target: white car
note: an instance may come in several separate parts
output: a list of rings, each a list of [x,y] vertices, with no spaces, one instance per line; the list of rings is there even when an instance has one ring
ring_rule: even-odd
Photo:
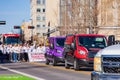
[[[113,45],[105,48],[99,51],[95,57],[94,60],[94,70],[91,74],[91,80],[120,80],[120,44],[116,44],[118,45]]]

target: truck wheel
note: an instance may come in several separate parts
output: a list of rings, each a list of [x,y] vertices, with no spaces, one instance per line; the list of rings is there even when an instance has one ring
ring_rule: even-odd
[[[98,78],[97,78],[91,74],[91,80],[98,80]]]
[[[95,79],[91,77],[91,80],[95,80]]]
[[[91,77],[91,80],[98,80],[98,79]]]
[[[56,66],[57,65],[57,61],[54,55],[53,60],[53,66]]]
[[[49,65],[50,61],[46,58],[46,65]]]
[[[93,76],[91,76],[91,80],[94,80]]]
[[[79,66],[78,61],[75,57],[74,62],[74,70],[79,70]]]
[[[68,63],[66,58],[65,61],[65,68],[68,69],[70,68],[70,65]]]

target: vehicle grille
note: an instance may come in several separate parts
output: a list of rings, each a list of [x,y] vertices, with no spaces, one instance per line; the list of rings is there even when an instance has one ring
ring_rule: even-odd
[[[95,56],[97,52],[93,51],[89,51],[87,57],[90,58],[94,58],[94,56]]]
[[[120,73],[120,56],[103,56],[102,59],[102,66],[104,73]]]
[[[103,61],[110,62],[120,62],[120,57],[105,57],[104,56]]]
[[[105,67],[103,68],[105,73],[120,73],[120,68],[116,67],[109,67],[111,68],[107,67]]]

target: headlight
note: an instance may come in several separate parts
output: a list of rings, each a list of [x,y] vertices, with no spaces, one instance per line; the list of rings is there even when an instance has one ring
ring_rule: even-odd
[[[78,53],[81,54],[85,54],[85,51],[81,50],[79,50]]]
[[[63,51],[57,50],[57,53],[61,53]]]
[[[96,71],[100,72],[101,70],[101,57],[97,56],[95,56],[94,59],[94,71]]]

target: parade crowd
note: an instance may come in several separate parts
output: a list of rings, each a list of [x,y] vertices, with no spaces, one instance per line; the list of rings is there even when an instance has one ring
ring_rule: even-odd
[[[4,44],[6,45],[2,44],[0,46],[0,63],[4,63],[4,61],[13,62],[28,62],[29,61],[28,54],[32,52],[35,53],[40,53],[44,54],[46,50],[45,51],[45,46],[42,44],[37,45],[35,44],[30,45],[28,44]]]

